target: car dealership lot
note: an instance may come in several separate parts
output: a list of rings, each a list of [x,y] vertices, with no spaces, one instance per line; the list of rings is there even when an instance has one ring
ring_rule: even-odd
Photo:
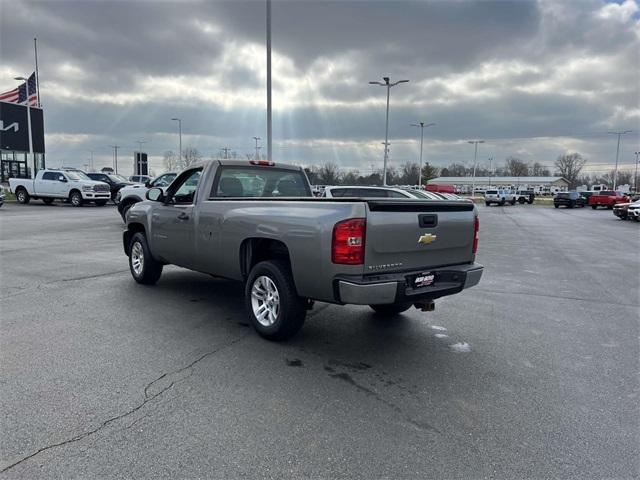
[[[0,211],[0,250],[2,295],[0,468],[8,478],[124,476],[129,477],[361,477],[499,477],[630,478],[638,475],[638,324],[640,259],[637,252],[640,229],[636,223],[619,221],[609,210],[556,210],[549,206],[479,207],[481,227],[478,261],[487,267],[480,286],[436,302],[436,312],[421,313],[414,309],[392,321],[380,319],[369,308],[316,305],[299,335],[287,343],[268,343],[249,329],[242,307],[242,285],[170,267],[155,287],[144,287],[132,281],[121,245],[122,222],[114,208],[5,204]]]

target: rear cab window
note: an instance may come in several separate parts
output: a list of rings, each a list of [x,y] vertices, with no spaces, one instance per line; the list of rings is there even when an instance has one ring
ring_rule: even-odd
[[[257,198],[290,197],[308,197],[312,196],[306,177],[302,171],[262,166],[234,166],[220,165],[210,193],[210,198],[227,198],[234,197]]]

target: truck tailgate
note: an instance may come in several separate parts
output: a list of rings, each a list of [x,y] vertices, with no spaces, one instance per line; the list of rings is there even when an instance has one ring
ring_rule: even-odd
[[[387,272],[422,269],[472,262],[474,258],[473,250],[475,209],[473,204],[466,202],[371,200],[368,203],[365,251],[365,274],[381,271]]]

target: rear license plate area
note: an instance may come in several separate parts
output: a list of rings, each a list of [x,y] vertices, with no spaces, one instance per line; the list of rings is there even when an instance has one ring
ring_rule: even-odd
[[[407,278],[409,287],[413,289],[417,289],[429,286],[433,286],[436,281],[436,274],[432,272],[423,272],[421,273],[412,275]]]

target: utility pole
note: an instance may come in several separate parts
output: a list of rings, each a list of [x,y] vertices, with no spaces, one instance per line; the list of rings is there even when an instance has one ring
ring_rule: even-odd
[[[616,157],[614,175],[614,179],[613,190],[615,191],[617,187],[618,167],[619,153],[621,136],[631,132],[631,130],[625,130],[627,131],[615,132],[606,132],[609,134],[617,135],[617,144]]]
[[[115,172],[117,175],[118,171],[118,159],[117,154],[118,156],[118,149],[122,147],[121,146],[115,145],[110,145],[110,147],[114,149],[114,162]]]
[[[419,164],[419,179],[418,184],[421,191],[422,188],[422,173],[423,151],[423,144],[424,128],[436,125],[433,123],[425,124],[425,122],[420,122],[416,124],[409,124],[412,126],[420,127],[421,129],[420,147]]]
[[[640,152],[638,151],[637,151],[633,153],[635,153],[636,157],[635,173],[634,178],[634,190],[637,195],[638,192],[638,165],[639,161],[638,158],[640,154]]]
[[[491,157],[487,160],[489,160],[489,187],[491,187],[492,177],[492,165],[493,157]]]
[[[232,148],[226,147],[221,147],[220,151],[224,152],[224,159],[228,159],[228,155],[231,149]]]
[[[258,141],[261,139],[258,137],[254,136],[253,138],[255,141],[255,160],[258,160],[259,158],[259,148],[262,148],[258,146]]]
[[[369,84],[383,86],[387,88],[386,109],[385,143],[384,141],[385,149],[384,153],[383,176],[383,185],[386,186],[387,184],[387,173],[388,151],[388,145],[389,113],[389,109],[390,89],[395,86],[401,83],[406,83],[410,80],[402,80],[391,83],[389,77],[383,77],[384,82],[374,81],[370,81]]]
[[[480,143],[484,143],[484,140],[472,140],[468,141],[469,144],[473,144],[475,145],[474,156],[473,175],[472,182],[472,189],[471,193],[472,199],[475,195],[475,180],[476,172],[477,158],[477,154],[478,144]]]
[[[267,160],[272,162],[272,97],[271,58],[271,0],[266,0],[266,53],[267,73],[266,77],[267,87]]]

